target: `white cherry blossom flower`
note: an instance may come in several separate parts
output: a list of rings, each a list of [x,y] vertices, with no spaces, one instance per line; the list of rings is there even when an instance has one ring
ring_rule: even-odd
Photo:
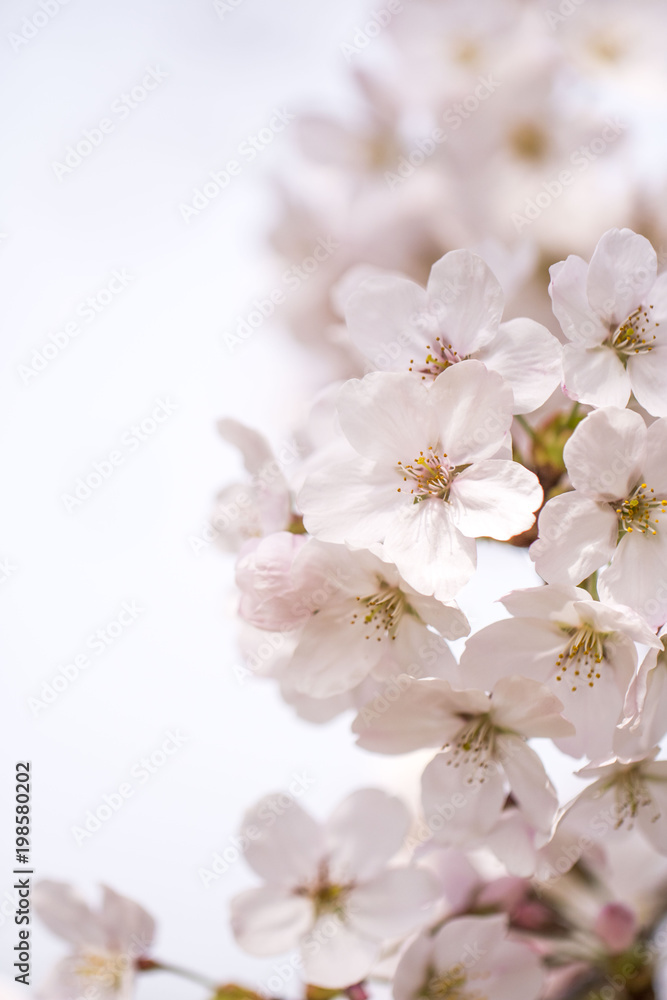
[[[409,585],[419,592],[444,601],[451,599],[473,574],[476,563],[476,536],[507,539],[530,527],[543,494],[536,476],[517,463],[495,456],[504,447],[512,418],[512,391],[501,378],[478,361],[468,360],[450,367],[429,384],[408,373],[375,373],[345,384],[338,399],[341,427],[359,457],[310,474],[298,497],[308,532],[323,540],[344,543],[355,548],[383,543],[383,557],[394,563]]]
[[[561,378],[561,347],[555,337],[542,325],[530,319],[520,318],[501,323],[504,299],[500,284],[482,258],[467,250],[456,250],[448,253],[433,265],[426,290],[406,277],[390,273],[367,278],[346,301],[346,318],[352,341],[378,370],[413,371],[424,380],[434,378],[451,366],[471,357],[483,362],[486,367],[499,373],[513,388],[515,414],[529,412],[543,404],[558,385]]]
[[[350,551],[344,547],[282,533],[246,545],[237,567],[237,578],[242,594],[239,612],[246,621],[261,628],[278,631],[301,628],[292,656],[282,676],[298,692],[316,698],[329,698],[354,688],[370,675],[380,680],[398,673],[440,664],[441,669],[455,670],[455,660],[443,638],[458,639],[469,633],[468,621],[455,603],[446,604],[417,592],[401,578],[395,567],[367,550]]]
[[[596,602],[587,591],[576,587],[550,585],[516,591],[500,600],[514,617],[490,624],[470,637],[460,660],[460,675],[468,683],[490,690],[501,677],[516,672],[547,685],[563,703],[563,715],[575,726],[576,734],[554,739],[559,748],[577,758],[585,754],[594,759],[611,753],[616,725],[622,720],[625,698],[637,665],[636,642],[659,647],[659,643],[650,627],[633,611]]]
[[[386,867],[401,846],[410,825],[409,813],[401,801],[377,789],[363,789],[352,794],[339,805],[325,824],[318,823],[295,802],[270,822],[270,796],[247,812],[241,832],[248,843],[244,857],[266,884],[238,895],[232,902],[232,925],[239,944],[254,955],[272,955],[300,947],[305,982],[327,988],[347,987],[363,979],[379,957],[383,942],[401,939],[425,924],[439,893],[434,875],[419,867]]]
[[[548,833],[559,801],[537,754],[526,742],[528,737],[568,735],[574,727],[561,717],[562,705],[558,698],[536,681],[516,676],[500,679],[491,696],[479,690],[457,691],[444,679],[413,679],[397,700],[382,712],[363,708],[353,725],[360,747],[382,753],[402,753],[426,747],[443,748],[425,769],[422,779],[422,800],[427,822],[437,842],[459,846],[490,833],[498,823],[510,789],[524,816],[540,831]]]
[[[611,407],[592,412],[579,424],[565,446],[563,456],[574,491],[558,495],[547,502],[539,516],[539,536],[530,551],[538,572],[549,583],[579,583],[601,567],[597,590],[604,601],[632,607],[656,629],[667,621],[667,519],[662,515],[667,509],[667,418],[658,419],[647,428],[642,417],[635,412]]]
[[[640,666],[629,687],[625,705],[625,719],[616,734],[614,749],[619,756],[627,757],[642,751],[647,752],[660,743],[667,731],[667,651],[664,647],[667,626],[660,631],[657,641],[662,645],[648,650]]]
[[[628,229],[611,229],[602,236],[588,265],[581,257],[573,255],[551,267],[550,291],[554,311],[569,342],[563,353],[564,389],[571,398],[598,407],[612,406],[625,407],[632,392],[638,401],[650,414],[667,417],[667,273],[657,277],[657,256],[649,241]]]
[[[484,917],[461,917],[448,921],[435,933],[422,933],[407,949],[398,966],[394,977],[393,992],[395,1000],[520,1000],[537,1000],[541,992],[544,977],[537,954],[526,943],[507,940],[508,920],[503,914]]]
[[[71,947],[71,953],[58,963],[43,992],[54,1000],[68,1000],[72,997],[85,997],[93,990],[98,1000],[128,1000],[133,991],[136,960],[145,956],[152,943],[155,931],[154,919],[137,903],[104,886],[101,908],[92,910],[69,884],[42,879],[35,885],[33,899],[37,914],[53,933],[64,939]]]
[[[657,747],[651,751],[627,758],[614,757],[585,767],[576,772],[579,776],[596,779],[566,806],[558,821],[556,834],[561,845],[566,845],[569,838],[575,841],[580,840],[582,829],[588,838],[595,841],[624,832],[638,831],[659,854],[667,855],[667,761],[654,759],[658,752]],[[563,855],[568,856],[567,850],[563,847]]]

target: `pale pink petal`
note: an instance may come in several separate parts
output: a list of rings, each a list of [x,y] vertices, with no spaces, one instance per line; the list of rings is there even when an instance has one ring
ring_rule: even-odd
[[[569,397],[594,407],[624,407],[629,400],[631,389],[630,379],[627,372],[615,351],[611,347],[603,346],[587,349],[569,343],[563,350],[563,388]]]
[[[420,318],[427,309],[427,294],[423,288],[407,278],[393,274],[382,274],[366,279],[349,297],[345,305],[345,315],[350,336],[354,344],[369,360],[375,369],[382,371],[407,371],[413,359],[417,368],[423,365],[428,351],[425,346],[429,340]]]
[[[656,347],[647,354],[638,354],[628,359],[627,369],[632,390],[637,401],[651,414],[658,417],[667,417],[667,346]]]
[[[398,867],[385,870],[370,881],[355,887],[350,894],[348,908],[350,926],[358,931],[363,936],[380,940],[402,937],[412,932],[425,923],[435,902],[440,894],[439,886],[434,876],[426,870],[418,867]]]
[[[360,459],[337,464],[323,471],[314,472],[308,476],[299,494],[298,501],[307,531],[321,540],[367,547],[377,541],[381,541],[392,522],[405,504],[405,499],[397,490],[400,479],[385,467]]]
[[[362,936],[335,913],[323,915],[302,944],[303,976],[305,982],[327,989],[343,988],[356,984],[365,978],[379,956],[380,944]]]
[[[420,994],[428,977],[429,967],[431,966],[433,949],[433,937],[429,934],[422,934],[414,940],[401,957],[393,979],[393,994],[394,1000],[415,1000]]]
[[[104,946],[106,941],[106,933],[101,921],[84,900],[70,884],[51,880],[40,880],[34,885],[32,900],[34,908],[39,917],[52,932],[76,947],[82,945]]]
[[[562,375],[562,349],[556,338],[541,324],[526,318],[518,318],[501,324],[497,335],[489,344],[476,353],[476,358],[484,363],[487,367],[501,375],[512,387],[514,399],[513,413],[530,413],[544,403],[560,383]]]
[[[522,812],[536,829],[545,833],[550,830],[558,805],[558,797],[547,775],[540,756],[522,740],[513,736],[503,735],[498,738],[498,750],[502,764],[513,794]]]
[[[667,532],[661,529],[655,536],[635,531],[621,539],[610,565],[601,570],[598,580],[598,588],[601,599],[606,602],[623,604],[638,612],[650,625],[657,629],[667,621]]]
[[[453,967],[470,961],[471,957],[492,956],[507,936],[507,919],[505,915],[495,915],[486,917],[460,917],[446,923],[435,936],[433,944],[433,955],[435,967],[439,972],[445,972]]]
[[[300,939],[313,924],[314,912],[312,901],[305,896],[299,896],[282,887],[274,886],[264,886],[245,891],[233,898],[230,905],[232,930],[237,941],[244,950],[256,955],[273,955],[296,948]]]
[[[455,466],[493,457],[503,442],[512,420],[513,400],[512,390],[497,373],[490,371],[479,361],[467,360],[450,367],[435,379],[430,388],[430,396],[440,429],[440,441],[450,463]]]
[[[225,418],[218,421],[217,427],[220,434],[226,441],[238,448],[243,457],[246,470],[253,475],[257,473],[268,463],[274,460],[270,445],[264,436],[255,430],[232,418]]]
[[[586,292],[586,280],[588,272],[588,265],[583,259],[575,255],[571,255],[565,260],[553,265],[550,269],[551,281],[549,287],[553,310],[568,340],[582,347],[598,346],[609,335],[608,327],[590,306]]]
[[[101,917],[107,936],[107,945],[111,951],[123,952],[132,947],[136,952],[136,957],[147,952],[153,942],[156,926],[153,917],[137,903],[117,893],[107,886],[103,886],[103,899]]]
[[[554,737],[566,735],[572,732],[572,726],[562,718],[563,704],[548,688],[534,680],[514,674],[513,676],[503,677],[494,687],[492,697],[493,720],[504,730],[509,730],[527,737]]]
[[[643,767],[644,786],[651,798],[651,802],[640,808],[637,817],[637,825],[654,849],[663,855],[667,855],[667,761],[656,761]]]
[[[455,250],[446,254],[432,266],[427,288],[431,310],[436,302],[439,307],[438,315],[442,317],[439,325],[443,335],[461,357],[466,357],[485,345],[493,338],[502,317],[504,298],[500,284],[482,258],[468,250]]]
[[[557,659],[564,646],[564,635],[555,623],[535,618],[521,620],[507,619],[496,622],[476,632],[468,639],[460,660],[460,672],[466,683],[489,690],[503,677],[515,673],[539,681],[545,681],[554,671]]]
[[[525,617],[546,618],[551,617],[558,612],[568,603],[573,601],[590,600],[590,594],[585,590],[567,585],[540,585],[540,586],[513,591],[499,600],[514,617]]]
[[[502,810],[506,796],[506,782],[501,766],[492,761],[483,773],[476,762],[471,762],[465,756],[456,767],[452,753],[444,752],[437,755],[427,766],[422,775],[422,802],[427,823],[438,843],[459,846],[467,845],[473,837],[483,836],[493,828]]]
[[[391,524],[385,537],[384,550],[387,557],[395,563],[405,580],[416,590],[428,596],[432,595],[443,602],[454,597],[473,575],[476,564],[476,548],[475,541],[465,536],[453,525],[448,504],[438,499],[428,499],[403,508]]]
[[[534,562],[538,573],[549,583],[565,583],[578,584],[610,559],[614,551],[617,538],[617,516],[607,504],[597,502],[573,491],[555,497],[547,502],[539,516],[539,538],[530,548],[530,555]]]
[[[364,880],[375,876],[400,848],[409,828],[410,818],[409,812],[401,800],[380,789],[358,789],[337,806],[327,822],[325,829],[330,876],[333,883]]]
[[[542,995],[542,989],[545,977],[538,954],[530,948],[528,944],[512,941],[505,941],[496,950],[488,963],[490,975],[487,981],[489,997],[498,1000],[535,1000]]]
[[[493,538],[504,540],[530,528],[535,520],[535,513],[543,501],[543,492],[536,475],[517,462],[490,459],[475,463],[458,475],[453,481],[450,496],[454,523],[461,532],[469,537],[489,536]]]
[[[645,473],[650,479],[648,486],[654,489],[657,496],[661,499],[667,498],[667,419],[657,419],[647,428],[647,454],[650,458],[645,467]]]
[[[324,839],[321,826],[288,794],[277,792],[264,797],[246,812],[240,832],[247,842],[245,849],[245,859],[258,875],[270,882],[288,885],[296,885],[309,881],[316,874],[324,849]]]
[[[364,457],[385,462],[396,467],[400,460],[405,464],[415,461],[428,446],[437,444],[439,426],[431,409],[430,384],[424,383],[411,373],[373,372],[361,380],[350,380],[341,388],[338,398],[338,411],[342,430],[354,448]]]
[[[301,693],[316,698],[327,698],[351,690],[365,678],[382,655],[382,647],[391,640],[385,637],[378,642],[374,633],[375,627],[366,625],[363,620],[363,614],[353,621],[351,616],[359,609],[355,602],[350,601],[343,604],[339,603],[312,616],[304,628],[286,672],[286,679]]]
[[[587,292],[590,303],[597,312],[612,324],[618,325],[640,304],[655,281],[657,272],[657,259],[655,251],[647,239],[626,228],[610,230],[601,237],[590,261],[587,280]]]
[[[597,500],[613,501],[627,497],[639,480],[645,463],[647,435],[646,426],[640,414],[624,409],[608,408],[590,413],[578,426],[565,445],[563,455],[573,487],[581,493]]]

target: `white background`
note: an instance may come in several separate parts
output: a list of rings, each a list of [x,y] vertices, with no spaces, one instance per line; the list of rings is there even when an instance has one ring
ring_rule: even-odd
[[[10,979],[15,932],[5,894],[12,881],[11,797],[15,759],[30,759],[33,767],[33,860],[39,876],[72,881],[88,892],[101,880],[142,902],[160,922],[156,954],[223,980],[260,984],[276,963],[248,958],[235,947],[227,926],[227,900],[254,878],[241,862],[206,891],[196,872],[227,846],[245,807],[266,791],[285,788],[298,771],[315,779],[302,802],[322,816],[349,788],[391,778],[398,785],[407,766],[356,752],[345,718],[321,729],[297,721],[269,684],[237,681],[231,562],[212,547],[195,555],[190,539],[202,532],[216,490],[240,473],[238,457],[216,436],[215,419],[232,414],[283,441],[311,386],[303,355],[274,324],[267,324],[232,355],[221,339],[254,297],[267,291],[270,258],[263,239],[275,208],[268,179],[288,135],[282,135],[195,219],[186,224],[178,207],[237,151],[240,142],[267,124],[276,106],[295,112],[328,104],[346,108],[348,66],[339,48],[360,22],[365,5],[356,0],[244,0],[222,19],[207,0],[72,0],[15,52],[8,37],[39,9],[37,3],[11,0],[0,9],[3,159],[0,189],[0,299],[2,311],[0,554],[13,568],[0,585],[2,673],[0,700],[2,828],[0,843],[0,961]],[[70,829],[129,777],[133,765],[159,748],[170,728],[189,735],[185,745],[95,834],[79,847]],[[58,180],[52,164],[110,113],[111,104],[155,66],[169,75],[75,170]],[[176,410],[87,500],[68,512],[63,499],[163,398]],[[78,303],[106,286],[113,269],[126,269],[134,280],[39,373],[27,378],[20,368],[77,314]],[[473,613],[509,587],[533,581],[524,551],[505,554],[513,568],[472,589],[462,603]],[[48,708],[35,714],[28,705],[65,664],[87,650],[91,664]],[[123,602],[135,602],[143,611],[102,656],[86,646],[91,633],[113,621]],[[42,981],[62,944],[37,925],[34,929],[34,983]],[[156,974],[142,983],[140,996],[203,996],[199,988]]]

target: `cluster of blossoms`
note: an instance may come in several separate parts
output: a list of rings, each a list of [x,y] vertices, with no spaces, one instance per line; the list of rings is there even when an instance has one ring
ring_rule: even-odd
[[[305,115],[296,126],[303,164],[297,191],[281,186],[285,210],[272,241],[286,262],[298,265],[323,236],[336,246],[282,310],[293,335],[324,356],[338,381],[322,390],[293,442],[276,453],[260,433],[228,418],[220,423],[222,437],[240,450],[248,476],[219,494],[209,536],[236,555],[243,672],[272,680],[299,717],[320,725],[345,713],[360,750],[382,755],[410,755],[398,796],[373,788],[356,790],[320,822],[295,803],[276,816],[269,796],[250,808],[241,825],[245,859],[262,882],[232,900],[232,927],[240,946],[258,957],[291,953],[290,966],[306,982],[308,1000],[365,1000],[372,983],[390,983],[395,1000],[610,1000],[667,998],[667,760],[660,758],[667,718],[667,272],[660,273],[662,182],[642,169],[630,111],[664,80],[664,7],[654,0],[631,6],[619,1],[409,0],[386,21],[383,40],[391,70],[353,68],[362,116],[355,123]],[[76,950],[60,970],[63,1000],[91,978],[126,996],[135,973],[166,967],[147,956],[153,926],[142,910],[106,889],[102,913],[92,919],[66,888],[47,883],[41,908],[48,924]],[[482,548],[510,544],[530,561],[535,585],[504,594],[492,622],[477,629],[466,596],[477,571],[478,539]],[[373,36],[361,25],[341,47],[348,61],[356,60]],[[613,106],[611,81],[620,78],[630,96],[621,117],[591,110]],[[251,989],[211,984],[216,1000],[259,1000]],[[578,794],[558,794],[558,779],[576,770]],[[282,984],[269,981],[259,993],[281,996]]]

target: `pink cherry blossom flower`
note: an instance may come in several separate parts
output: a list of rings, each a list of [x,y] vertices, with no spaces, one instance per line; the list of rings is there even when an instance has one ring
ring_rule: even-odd
[[[293,654],[282,676],[299,693],[322,699],[351,690],[371,674],[378,680],[402,672],[431,672],[437,661],[442,669],[455,670],[455,660],[443,638],[457,639],[469,633],[468,621],[455,603],[445,604],[417,592],[401,578],[395,567],[367,550],[350,551],[341,546],[281,533],[245,545],[237,567],[237,579],[242,593],[240,613],[249,624],[275,631],[301,628]]]
[[[409,373],[374,373],[345,384],[338,399],[341,427],[358,456],[309,475],[298,497],[308,531],[322,540],[345,543],[354,548],[383,543],[383,557],[394,563],[408,584],[419,592],[444,601],[451,599],[473,574],[476,563],[476,538],[483,535],[505,540],[530,527],[543,493],[536,476],[519,464],[497,456],[505,446],[512,417],[512,391],[501,377],[478,361],[468,359],[449,368],[431,382],[422,382]]]
[[[268,822],[270,796],[248,811],[241,831],[248,844],[245,856],[252,868],[266,881],[264,886],[243,892],[232,901],[232,927],[241,947],[256,955],[272,955],[300,947],[304,979],[309,983],[327,988],[345,987],[363,980],[379,957],[383,942],[401,939],[425,924],[438,894],[437,882],[427,870],[413,866],[391,867],[386,866],[402,845],[411,821],[407,809],[399,800],[375,788],[356,791],[339,805],[325,824],[318,823],[295,802]]]
[[[67,1000],[88,995],[91,988],[97,1000],[128,1000],[133,991],[136,961],[146,955],[153,941],[155,930],[154,919],[138,904],[103,885],[102,907],[95,911],[67,884],[43,879],[35,885],[33,900],[37,914],[53,933],[64,939],[71,947],[71,953],[59,962],[44,990],[45,995],[54,1000]]]
[[[635,610],[655,628],[662,626],[667,619],[667,518],[661,516],[667,509],[667,418],[656,420],[647,428],[642,417],[635,412],[611,407],[592,412],[579,424],[564,448],[564,459],[574,491],[557,495],[546,503],[539,517],[539,536],[530,551],[538,572],[549,583],[579,583],[601,567],[598,582],[599,595],[605,602],[622,604]]]
[[[628,229],[611,229],[602,236],[588,265],[581,257],[573,255],[551,267],[550,293],[554,311],[569,342],[563,353],[564,389],[572,398],[597,407],[626,406],[631,394],[654,416],[667,416],[667,274],[657,276],[657,256],[649,241]]]
[[[490,696],[479,690],[455,691],[447,681],[436,679],[412,680],[398,699],[382,712],[363,708],[352,726],[361,747],[381,753],[402,753],[425,747],[443,748],[425,769],[422,779],[422,799],[426,820],[437,842],[459,847],[491,832],[499,821],[510,789],[524,817],[539,831],[549,832],[559,801],[536,752],[527,745],[527,738],[537,736],[557,737],[573,733],[573,726],[562,718],[562,703],[539,682],[516,676],[500,679]]]
[[[467,250],[456,250],[448,253],[433,265],[426,290],[406,277],[390,273],[372,277],[364,281],[347,300],[346,317],[352,341],[377,369],[381,370],[412,371],[425,380],[434,378],[452,365],[469,358],[475,358],[506,379],[514,393],[514,413],[530,412],[544,403],[558,385],[561,377],[561,346],[545,327],[530,319],[521,318],[501,323],[504,298],[500,284],[482,258]]]
[[[616,727],[622,720],[625,699],[637,665],[636,642],[659,647],[659,643],[650,627],[633,611],[595,601],[588,592],[580,588],[552,585],[516,591],[501,600],[514,617],[493,623],[470,636],[460,660],[460,676],[469,683],[489,689],[501,678],[510,673],[517,673],[545,684],[563,702],[563,716],[573,724],[577,734],[556,738],[555,742],[563,751],[577,757],[584,755],[599,758],[611,752]]]
[[[395,1000],[498,1000],[538,1000],[544,978],[537,955],[526,943],[507,940],[507,919],[503,914],[485,917],[462,917],[446,922],[435,934],[423,933],[410,946],[402,957],[395,974],[393,992]]]

